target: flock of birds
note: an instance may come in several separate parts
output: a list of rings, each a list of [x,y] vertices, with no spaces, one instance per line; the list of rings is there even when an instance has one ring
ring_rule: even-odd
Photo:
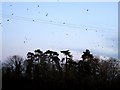
[[[28,40],[26,36],[25,39],[23,42],[25,44],[27,41]],[[45,15],[47,18],[49,14],[47,13]],[[67,23],[65,22],[61,23],[64,25]],[[86,12],[90,11],[88,10],[90,9],[86,9]],[[11,19],[7,19],[7,22],[11,21],[9,20]],[[37,5],[38,9],[40,6],[41,5]],[[12,16],[14,16],[14,13],[11,13]],[[90,29],[88,28],[85,29],[86,31]],[[30,8],[25,9],[28,11],[29,9]],[[98,30],[95,30],[95,32],[98,32]],[[65,34],[67,36],[70,34],[67,34],[69,33]],[[113,48],[114,46],[115,45],[110,46]],[[35,22],[34,18],[32,21]],[[100,47],[99,43],[97,46]],[[49,22],[54,22],[52,20]],[[103,46],[100,48],[105,48]],[[10,5],[11,8],[13,5]],[[103,33],[101,36],[103,37]],[[115,40],[112,41],[115,42]],[[0,24],[2,24],[1,22]]]

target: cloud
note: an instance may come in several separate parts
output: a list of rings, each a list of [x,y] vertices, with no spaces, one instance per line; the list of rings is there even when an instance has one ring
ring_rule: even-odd
[[[93,49],[93,51],[96,55],[103,56],[111,57],[118,58],[118,50],[116,49],[111,48],[107,47],[103,49]]]

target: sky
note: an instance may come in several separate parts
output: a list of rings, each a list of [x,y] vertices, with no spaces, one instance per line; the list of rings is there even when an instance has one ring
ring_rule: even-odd
[[[33,51],[38,48],[44,51],[49,50],[47,49],[54,50],[60,52],[60,50],[65,50],[69,49],[72,53],[75,58],[80,58],[80,56],[85,49],[89,49],[93,55],[110,57],[114,57],[117,58],[118,56],[118,3],[116,2],[89,2],[69,3],[61,2],[63,3],[56,2],[58,3],[49,2],[43,3],[45,2],[21,2],[23,3],[17,2],[10,3],[6,2],[2,3],[2,13],[0,13],[1,16],[2,14],[2,23],[1,21],[2,33],[2,45],[2,58],[3,60],[8,57],[14,55],[20,55],[24,57],[25,57],[28,51]]]
[[[1,2],[119,2],[119,0],[96,0],[98,1],[94,0],[1,0]]]

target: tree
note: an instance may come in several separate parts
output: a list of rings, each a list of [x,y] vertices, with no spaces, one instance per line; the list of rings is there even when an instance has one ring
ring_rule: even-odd
[[[49,63],[53,62],[52,63],[52,67],[56,66],[59,71],[61,71],[60,62],[59,64],[60,60],[58,57],[59,55],[57,52],[48,50],[44,53],[47,54],[49,59]]]
[[[43,53],[40,49],[38,49],[33,52],[35,52],[34,56],[36,62],[37,60],[39,64],[42,57]]]
[[[24,59],[21,56],[15,55],[13,56],[8,58],[7,61],[3,64],[3,73],[6,73],[6,76],[7,74],[9,75],[9,77],[16,77],[16,78],[19,78],[22,75],[23,68],[22,65],[23,65],[23,61]],[[8,73],[9,73],[9,74]]]
[[[34,51],[35,55],[34,53],[34,63],[35,61],[33,71],[34,79],[36,79],[36,80],[44,77],[48,77],[46,76],[48,71],[47,62],[47,55],[44,53],[42,53],[44,52],[39,49],[38,49]]]
[[[6,62],[4,62],[2,66],[3,82],[3,90],[10,90],[8,89],[17,90],[18,88],[21,89],[35,90],[44,89],[66,89],[70,88],[84,90],[90,89],[95,90],[109,89],[114,88],[112,89],[120,88],[119,86],[120,80],[120,61],[116,59],[112,58],[106,59],[104,60],[95,56],[93,56],[87,48],[85,52],[83,52],[82,59],[80,60],[75,61],[72,57],[71,53],[69,50],[61,51],[65,56],[64,58],[60,60],[59,55],[60,54],[55,51],[48,50],[45,52],[43,52],[39,49],[38,49],[33,52],[35,53],[29,52],[27,54],[27,59],[24,60],[23,58],[17,55],[12,56],[7,59]],[[63,66],[61,69],[61,64],[65,64]],[[60,63],[60,61],[62,62],[64,63]],[[64,61],[65,59],[65,63]]]
[[[28,79],[32,79],[33,77],[33,65],[34,57],[34,53],[28,52],[27,54],[27,58],[26,63],[27,61],[26,71],[26,75]]]
[[[87,49],[85,50],[87,51],[83,52],[84,54],[82,56],[83,61],[88,60],[89,60],[93,59],[93,55],[89,53],[91,52]]]
[[[68,61],[72,60],[72,56],[70,52],[68,51],[70,50],[65,50],[67,51],[61,51],[61,54],[62,52],[65,56],[66,64],[65,62],[66,73],[67,71],[67,67]]]

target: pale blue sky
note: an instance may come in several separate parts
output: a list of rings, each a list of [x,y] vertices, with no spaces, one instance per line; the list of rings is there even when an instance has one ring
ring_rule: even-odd
[[[19,3],[13,2],[15,3],[2,3],[2,14],[3,46],[3,59],[11,55],[17,54],[23,56],[25,56],[28,51],[33,51],[38,48],[39,48],[44,51],[47,49],[50,49],[59,51],[63,49],[70,49],[74,55],[75,57],[79,57],[82,52],[87,48],[91,50],[93,54],[100,56],[102,56],[117,57],[118,51],[118,20],[118,5],[116,1],[116,3],[110,2],[112,3],[93,3],[95,2],[87,3],[40,3],[42,2],[36,3]],[[45,15],[48,14],[47,16]]]

